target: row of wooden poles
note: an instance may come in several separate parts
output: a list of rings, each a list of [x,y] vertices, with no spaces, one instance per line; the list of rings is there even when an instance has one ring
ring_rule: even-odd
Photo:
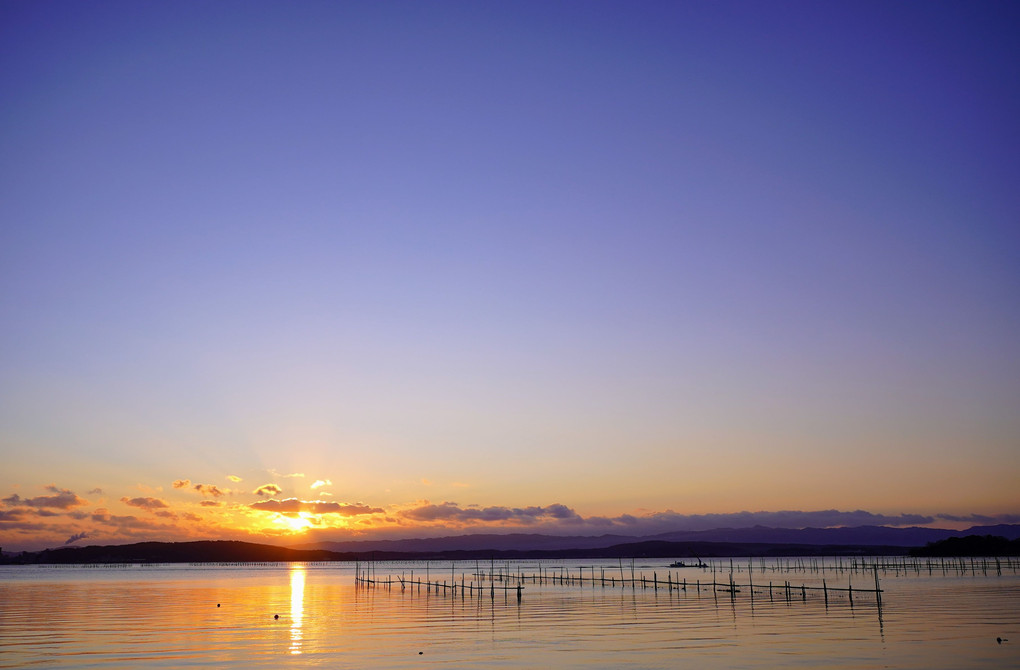
[[[462,572],[459,585],[451,572],[451,581],[431,581],[427,572],[424,581],[420,576],[415,580],[413,569],[409,577],[402,575],[394,577],[389,575],[384,579],[378,579],[375,575],[375,564],[369,564],[363,568],[360,563],[356,565],[355,584],[373,587],[380,586],[391,588],[396,584],[400,584],[402,592],[408,588],[419,593],[424,585],[427,593],[436,592],[450,593],[455,596],[459,591],[462,598],[467,594],[472,596],[476,594],[483,595],[485,591],[489,591],[490,597],[495,598],[496,590],[504,593],[515,592],[519,603],[522,598],[523,584],[517,582],[516,586],[504,585],[496,586],[496,579],[487,579],[487,586],[482,579],[477,586],[473,581],[465,584],[465,578]]]
[[[631,578],[624,577],[621,561],[619,580],[613,573],[607,577],[604,566],[599,576],[595,576],[595,567],[580,567],[576,576],[562,569],[553,575],[540,569],[537,574],[506,571],[492,567],[488,573],[476,569],[471,575],[479,581],[477,586],[474,581],[466,582],[465,574],[461,572],[459,584],[456,578],[455,564],[451,563],[451,579],[441,581],[432,579],[427,565],[425,578],[415,578],[413,569],[408,575],[376,577],[376,563],[356,564],[355,584],[373,587],[382,586],[391,588],[398,583],[402,591],[410,588],[420,593],[423,585],[428,593],[439,592],[466,595],[482,594],[487,590],[493,598],[496,591],[515,592],[520,602],[525,583],[569,585],[587,585],[614,588],[618,586],[636,588],[640,584],[642,589],[687,591],[690,585],[700,592],[704,589],[728,593],[733,600],[745,584],[736,582],[731,564],[728,582],[718,582],[714,569],[711,581],[696,580],[692,582],[679,576],[674,580],[672,571],[668,572],[665,580],[660,580],[654,571],[650,579],[643,574],[639,577],[635,576],[631,565]],[[874,580],[874,588],[854,588],[851,581],[847,579],[847,587],[830,587],[824,578],[821,586],[793,585],[787,580],[780,586],[770,581],[767,586],[753,583],[753,575],[749,574],[747,585],[752,603],[756,589],[763,594],[767,591],[770,602],[774,600],[776,591],[787,601],[793,600],[799,592],[801,599],[806,600],[808,591],[821,591],[827,607],[830,592],[846,594],[852,608],[854,594],[873,594],[880,610],[882,603],[878,564],[872,564],[871,569]],[[585,569],[590,570],[590,576],[584,576]]]
[[[739,573],[745,569],[749,572],[804,572],[822,574],[829,572],[842,573],[857,573],[870,572],[876,567],[883,573],[906,574],[913,573],[919,575],[925,572],[930,576],[940,571],[944,577],[950,574],[961,575],[994,574],[1002,576],[1003,572],[1017,573],[1020,568],[1020,557],[872,557],[867,559],[856,557],[834,557],[830,559],[822,558],[806,558],[778,559],[768,562],[763,558],[748,560],[746,564],[738,563],[735,568]],[[731,571],[734,567],[732,558],[730,563]]]

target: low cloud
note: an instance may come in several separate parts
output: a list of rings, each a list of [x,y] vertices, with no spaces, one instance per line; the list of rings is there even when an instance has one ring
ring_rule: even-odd
[[[216,497],[217,498],[226,495],[227,491],[221,489],[215,485],[195,484],[192,488],[197,491],[206,496]]]
[[[215,500],[203,500],[199,502],[199,506],[206,507],[220,507],[224,504]]]
[[[91,517],[93,522],[123,530],[146,530],[173,531],[175,527],[162,524],[130,515],[127,516],[111,514],[107,508],[98,508],[93,513]]]
[[[884,515],[859,510],[787,511],[769,512],[765,511],[694,515],[679,514],[670,510],[643,514],[623,514],[612,517],[599,516],[583,517],[571,508],[561,504],[519,508],[499,506],[486,507],[462,506],[454,502],[435,504],[425,501],[417,506],[396,513],[401,519],[435,527],[526,526],[534,532],[590,532],[644,535],[680,531],[692,531],[760,526],[783,528],[831,527],[873,525],[892,526],[926,525],[935,521],[935,517],[916,514]]]
[[[331,486],[332,484],[331,480],[328,479],[324,480],[317,480],[311,484],[311,489],[315,489],[319,488],[323,486]]]
[[[166,501],[150,497],[143,497],[131,498],[123,497],[119,500],[125,504],[131,506],[147,510],[148,511],[153,511],[168,508]]]
[[[227,478],[230,481],[236,483],[243,481],[241,477],[234,475],[228,475]]]
[[[280,473],[274,469],[270,469],[268,472],[275,477],[284,478],[304,478],[306,474],[302,473],[292,473],[286,474]]]
[[[217,486],[198,483],[193,484],[190,479],[181,479],[173,481],[173,488],[178,489],[185,489],[190,488],[200,493],[205,496],[218,497],[233,493],[233,491],[226,489],[221,489]]]
[[[250,509],[288,514],[295,514],[299,512],[304,512],[316,514],[337,514],[343,516],[354,516],[368,514],[383,513],[382,509],[368,506],[361,503],[349,504],[325,501],[302,501],[294,498],[282,500],[269,500],[256,502],[249,505]]]
[[[266,484],[257,488],[253,493],[259,496],[273,497],[281,493],[283,488],[275,484]]]
[[[555,504],[544,507],[534,506],[519,508],[496,506],[482,508],[462,507],[453,502],[445,502],[439,505],[432,504],[427,502],[417,507],[399,512],[399,516],[415,521],[424,522],[452,521],[462,523],[508,523],[530,525],[543,521],[556,520],[582,521],[581,517],[572,509],[562,504]]]
[[[22,506],[40,509],[45,508],[67,510],[87,504],[86,500],[82,499],[68,489],[61,489],[53,485],[43,487],[55,495],[41,496],[28,499],[22,498],[17,494],[4,498],[3,502],[12,506]]]
[[[1004,514],[990,515],[972,514],[966,515],[936,514],[937,519],[955,522],[971,523],[981,525],[1013,524],[1020,523],[1020,514]]]
[[[587,521],[596,522],[608,521],[612,525],[618,525],[653,532],[667,532],[673,530],[709,530],[721,528],[740,528],[758,526],[795,529],[813,527],[824,528],[833,527],[871,525],[896,526],[925,525],[933,522],[935,517],[916,514],[884,515],[861,510],[845,511],[831,509],[818,511],[787,510],[783,511],[765,511],[694,515],[679,514],[670,510],[638,516],[624,515],[609,518],[593,517]]]

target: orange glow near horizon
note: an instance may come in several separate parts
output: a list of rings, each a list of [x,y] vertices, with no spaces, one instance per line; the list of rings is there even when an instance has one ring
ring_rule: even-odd
[[[274,523],[279,525],[291,533],[296,534],[303,533],[314,525],[309,514],[302,512],[294,516],[279,514],[273,520]]]
[[[83,495],[57,485],[45,485],[36,490],[22,489],[0,500],[0,514],[6,515],[13,530],[4,539],[4,549],[35,551],[74,544],[107,545],[146,541],[232,540],[285,545],[307,542],[405,538],[462,534],[514,532],[583,535],[606,534],[649,535],[676,530],[703,530],[712,527],[849,527],[862,525],[927,526],[963,530],[978,525],[1015,522],[1016,500],[1007,500],[1005,513],[991,509],[987,515],[960,513],[930,513],[915,503],[907,513],[891,507],[873,511],[843,509],[697,513],[687,508],[681,513],[662,506],[637,506],[638,500],[630,500],[622,508],[611,505],[576,507],[560,503],[520,506],[465,504],[436,499],[420,498],[404,502],[337,502],[290,497],[268,504],[262,495],[234,490],[211,498],[191,485],[164,491],[155,486],[139,489],[144,495],[120,495],[127,490],[113,492],[89,491]],[[35,518],[41,519],[38,529],[32,527]]]

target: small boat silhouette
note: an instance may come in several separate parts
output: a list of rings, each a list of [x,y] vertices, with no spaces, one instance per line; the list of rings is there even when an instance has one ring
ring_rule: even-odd
[[[698,563],[694,563],[688,564],[682,561],[676,561],[668,565],[668,567],[675,568],[709,568],[708,564],[705,563],[698,559]]]

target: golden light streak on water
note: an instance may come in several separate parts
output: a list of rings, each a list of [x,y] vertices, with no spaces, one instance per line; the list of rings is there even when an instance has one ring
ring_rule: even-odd
[[[291,639],[290,652],[294,656],[302,653],[302,630],[304,610],[305,567],[300,564],[292,564],[290,574],[291,596],[291,626],[290,635]]]

